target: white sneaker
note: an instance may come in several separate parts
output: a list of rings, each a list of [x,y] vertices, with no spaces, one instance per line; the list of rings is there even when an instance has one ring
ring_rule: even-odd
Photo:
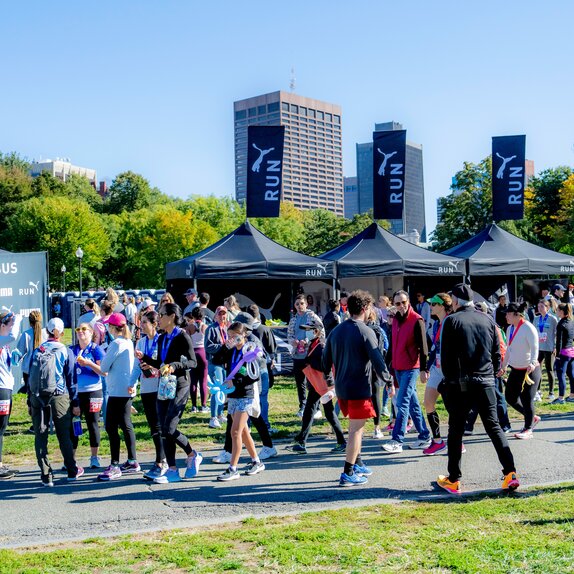
[[[271,447],[263,446],[259,453],[259,456],[260,460],[264,460],[275,457],[278,455],[277,449],[275,447]]]
[[[221,428],[221,424],[217,417],[211,417],[209,423],[209,427],[214,429]]]
[[[538,402],[542,401],[542,396],[540,391],[537,391],[535,396],[534,398],[534,402]]]
[[[217,456],[212,459],[212,462],[218,464],[229,464],[231,460],[231,454],[224,450],[222,450]]]
[[[222,413],[217,417],[220,423],[223,424],[227,422],[227,417],[226,415]]]
[[[373,438],[376,439],[380,439],[384,438],[384,434],[382,430],[379,428],[378,428],[374,431],[373,436]]]
[[[554,394],[552,393],[553,394],[549,394],[548,399],[548,401],[552,401],[556,398]]]
[[[412,443],[409,445],[411,449],[426,449],[430,447],[432,443],[433,442],[431,438],[423,440],[417,440]]]
[[[386,442],[380,447],[386,452],[389,453],[398,453],[403,451],[403,445],[397,441],[393,440],[390,440]]]
[[[319,420],[323,418],[323,416],[320,410],[317,410],[313,416],[314,420]]]
[[[302,407],[296,414],[297,417],[299,418],[303,418],[304,409]]]

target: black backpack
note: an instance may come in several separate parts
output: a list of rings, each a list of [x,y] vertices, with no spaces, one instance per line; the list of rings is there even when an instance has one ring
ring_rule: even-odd
[[[42,345],[34,351],[30,368],[29,377],[29,386],[31,395],[37,397],[42,400],[47,400],[56,392],[57,386],[56,353],[60,347],[46,347]]]

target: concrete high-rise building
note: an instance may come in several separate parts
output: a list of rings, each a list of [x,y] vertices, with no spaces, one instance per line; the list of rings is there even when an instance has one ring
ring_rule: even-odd
[[[392,232],[396,234],[405,234],[416,230],[420,235],[421,242],[426,242],[426,222],[425,215],[423,165],[422,154],[422,145],[417,144],[407,141],[406,152],[404,208],[404,215],[402,220],[389,220]],[[373,144],[371,142],[362,144],[356,144],[357,178],[358,190],[358,212],[363,213],[373,208]],[[375,131],[387,131],[404,129],[398,122],[375,123]]]
[[[352,219],[355,214],[359,213],[358,208],[358,193],[357,176],[351,177],[344,177],[344,214],[345,218]]]
[[[247,172],[247,125],[285,125],[282,200],[289,201],[299,208],[304,209],[324,208],[342,216],[344,212],[344,196],[342,154],[341,107],[288,92],[278,91],[234,102],[236,200],[243,203],[246,198]]]

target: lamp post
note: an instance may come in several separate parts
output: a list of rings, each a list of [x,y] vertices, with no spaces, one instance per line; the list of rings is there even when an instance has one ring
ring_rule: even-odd
[[[79,265],[79,282],[80,300],[82,296],[82,260],[84,253],[80,246],[78,248],[75,254],[78,259]]]
[[[66,290],[66,279],[65,275],[66,273],[66,269],[65,265],[62,265],[61,269],[62,275],[62,292],[65,292]]]

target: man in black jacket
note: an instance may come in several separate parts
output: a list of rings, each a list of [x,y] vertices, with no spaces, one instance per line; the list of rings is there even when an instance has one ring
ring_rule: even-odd
[[[444,379],[439,387],[449,415],[448,448],[448,476],[439,475],[437,484],[452,494],[460,494],[461,460],[462,439],[466,420],[471,406],[476,405],[485,428],[494,446],[503,469],[504,479],[501,487],[506,490],[515,490],[519,485],[513,458],[506,437],[499,424],[496,407],[495,376],[501,366],[501,358],[498,338],[495,324],[484,314],[476,311],[472,302],[473,293],[469,285],[459,284],[452,289],[453,308],[455,312],[443,321],[441,340],[441,363]]]
[[[340,486],[350,486],[367,483],[367,478],[372,472],[363,462],[360,455],[364,425],[367,419],[374,417],[375,413],[371,399],[372,393],[371,383],[373,367],[380,378],[388,379],[388,372],[374,332],[365,323],[366,311],[373,301],[371,295],[364,291],[359,290],[352,293],[347,302],[350,318],[339,325],[327,339],[322,358],[323,373],[328,377],[333,366],[335,370],[335,389],[343,415],[349,417],[349,431],[344,469],[339,482]]]

